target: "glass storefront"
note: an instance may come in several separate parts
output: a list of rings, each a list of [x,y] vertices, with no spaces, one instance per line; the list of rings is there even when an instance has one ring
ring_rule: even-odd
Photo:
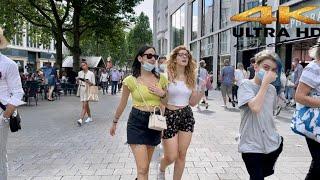
[[[267,0],[240,0],[240,12],[244,12],[245,11],[261,5],[264,5]]]
[[[230,40],[231,34],[231,30],[226,30],[228,31],[224,31],[219,34],[219,54],[230,54],[231,49]]]
[[[263,36],[259,36],[261,37],[239,37],[237,42],[238,50],[248,49],[252,48],[256,48],[262,46],[264,46],[266,43],[266,38]],[[238,28],[243,28],[245,32],[245,28],[249,28],[250,32],[250,34],[254,34],[253,29],[254,28],[258,28],[262,27],[260,23],[256,22],[248,22],[250,23],[246,23],[238,27]],[[239,33],[239,29],[238,30],[238,35]]]
[[[173,49],[178,46],[184,44],[184,38],[185,20],[185,6],[183,5],[171,16],[171,49]]]
[[[203,4],[202,19],[202,36],[205,35],[209,34],[209,33],[213,32],[213,14],[214,0],[203,0]]]
[[[201,57],[203,57],[212,56],[213,54],[213,36],[211,36],[207,38],[201,40],[201,46],[200,53]]]
[[[192,28],[191,40],[193,40],[197,38],[198,28],[198,7],[199,3],[198,5],[198,0],[196,0],[192,2],[192,17],[191,21],[192,19],[191,25],[192,23],[191,27],[192,25],[191,30]]]
[[[198,59],[198,53],[197,42],[195,42],[190,45],[190,50],[193,57],[196,61],[198,61],[197,57]]]
[[[230,25],[231,20],[230,22],[231,12],[231,4],[232,6],[231,0],[221,0],[221,14],[220,23],[220,27],[223,28],[227,26],[228,26],[229,23]]]

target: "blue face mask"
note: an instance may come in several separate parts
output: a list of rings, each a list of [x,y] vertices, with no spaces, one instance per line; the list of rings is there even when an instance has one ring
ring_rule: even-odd
[[[257,72],[257,77],[262,81],[266,72],[264,69],[260,69],[258,73]]]
[[[156,66],[147,62],[144,62],[144,64],[142,64],[142,68],[146,71],[151,72],[155,67]]]
[[[267,72],[263,69],[260,69],[258,73],[257,74],[258,78],[262,81],[266,73]],[[278,75],[276,75],[276,80],[275,79],[272,83],[276,81],[277,79]]]

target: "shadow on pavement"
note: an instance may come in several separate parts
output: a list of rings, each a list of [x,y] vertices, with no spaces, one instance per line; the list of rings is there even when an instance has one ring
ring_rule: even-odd
[[[240,112],[240,110],[236,108],[227,108],[226,111],[233,112]]]
[[[197,111],[193,111],[199,113],[200,114],[204,114],[209,115],[215,113],[215,111],[204,109],[206,110],[202,110],[199,108],[197,108]]]

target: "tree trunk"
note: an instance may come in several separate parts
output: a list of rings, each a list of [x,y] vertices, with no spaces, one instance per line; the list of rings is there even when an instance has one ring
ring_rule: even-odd
[[[73,68],[75,72],[79,71],[80,67],[80,57],[81,53],[80,44],[80,34],[81,36],[80,29],[80,17],[81,9],[79,5],[78,5],[75,0],[75,3],[73,3],[74,10],[73,17],[73,46],[72,50],[73,56]]]
[[[60,36],[58,35],[59,36],[55,38],[56,40],[56,45],[55,43],[56,51],[56,62],[59,67],[60,70],[62,68],[63,54],[63,42]]]

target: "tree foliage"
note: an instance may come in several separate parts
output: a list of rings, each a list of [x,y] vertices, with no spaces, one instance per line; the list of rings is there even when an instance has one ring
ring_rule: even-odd
[[[79,69],[79,59],[81,52],[80,42],[85,34],[99,34],[99,32],[117,32],[112,30],[112,29],[119,24],[128,24],[132,18],[133,8],[140,0],[58,0],[3,0],[0,9],[5,9],[2,19],[6,20],[6,17],[10,17],[9,21],[14,22],[14,19],[21,20],[25,20],[33,25],[41,28],[45,32],[50,32],[56,40],[57,58],[58,64],[62,65],[62,42],[72,53],[74,57],[74,68]],[[65,38],[66,32],[71,34],[69,41]],[[8,27],[14,27],[8,29],[14,29],[16,25],[14,24],[8,23]],[[13,35],[16,32],[11,31]]]
[[[134,58],[134,56],[140,47],[146,44],[151,44],[152,42],[152,32],[150,28],[149,17],[142,12],[138,17],[135,25],[130,31],[128,35],[128,40],[129,56],[132,58]]]
[[[128,49],[126,41],[126,33],[124,30],[124,26],[120,24],[117,24],[119,25],[113,27],[111,33],[103,32],[97,33],[97,32],[93,34],[87,33],[84,35],[80,45],[83,53],[83,55],[92,56],[101,56],[105,59],[108,57],[112,57],[113,61],[113,63],[120,66],[121,67],[125,65],[128,58]]]

